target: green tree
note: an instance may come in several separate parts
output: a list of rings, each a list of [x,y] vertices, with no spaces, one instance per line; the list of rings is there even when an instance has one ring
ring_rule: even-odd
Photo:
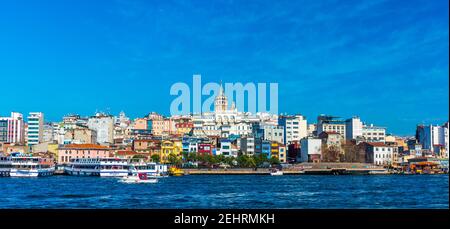
[[[256,154],[252,157],[256,165],[257,166],[261,166],[264,162],[268,162],[269,161],[267,157],[267,156],[264,155],[266,154]]]
[[[136,155],[135,155],[131,158],[134,159],[146,159],[147,157],[143,155],[138,154]]]
[[[189,152],[188,159],[190,161],[197,161],[198,159],[198,154],[193,152],[191,152],[190,154]]]
[[[255,158],[255,157],[245,155],[241,155],[236,158],[239,167],[249,168],[256,167],[257,165]]]
[[[280,164],[279,158],[274,156],[272,156],[269,161],[270,164],[272,165],[276,165]]]
[[[182,152],[182,157],[183,161],[189,161],[189,152]]]
[[[158,154],[155,154],[151,155],[151,158],[153,162],[159,163],[160,161],[160,156]]]
[[[178,156],[172,153],[168,155],[168,160],[170,164],[177,165],[177,166],[181,165],[182,161],[182,159]]]
[[[216,165],[220,163],[220,161],[216,156],[210,155],[209,156],[209,160],[212,165]]]
[[[258,166],[258,165],[254,157],[247,157],[247,166],[250,168],[254,168]]]

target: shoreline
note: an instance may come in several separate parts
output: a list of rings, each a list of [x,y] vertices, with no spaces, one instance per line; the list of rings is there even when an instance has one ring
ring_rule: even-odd
[[[378,169],[322,169],[306,169],[301,171],[289,170],[282,170],[283,175],[444,175],[448,173],[438,173],[422,174],[404,173],[392,172],[384,170]],[[184,169],[184,175],[267,175],[271,175],[269,169],[260,169],[256,170],[240,169],[216,170],[198,169]]]

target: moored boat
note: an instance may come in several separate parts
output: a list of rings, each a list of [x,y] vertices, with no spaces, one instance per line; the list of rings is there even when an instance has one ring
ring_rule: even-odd
[[[128,164],[126,160],[122,159],[114,158],[75,158],[77,159],[72,159],[70,163],[65,168],[65,172],[70,175],[81,176],[89,176],[112,177],[120,177],[127,176],[129,172]]]
[[[169,170],[169,174],[173,176],[182,176],[184,175],[184,171],[179,168],[175,167],[171,167]]]
[[[283,175],[283,172],[279,170],[275,169],[274,169],[270,171],[270,175],[273,176],[279,176]]]
[[[155,163],[153,162],[148,163],[143,160],[130,160],[129,163],[129,174],[145,173],[149,176],[159,178],[166,177],[168,176],[167,169],[167,165]]]
[[[119,181],[119,182],[124,183],[157,183],[158,181],[158,179],[153,177],[151,178],[146,174],[148,173],[137,173],[135,174],[129,175],[121,178]]]
[[[10,177],[31,177],[50,176],[54,174],[55,168],[53,162],[49,159],[45,158],[35,157],[23,154],[12,154],[10,158],[11,162],[11,166],[9,174]]]
[[[11,158],[6,156],[0,156],[0,177],[8,177],[10,176],[11,164]]]

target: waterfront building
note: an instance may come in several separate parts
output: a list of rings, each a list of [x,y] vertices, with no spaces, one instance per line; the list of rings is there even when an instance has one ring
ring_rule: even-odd
[[[53,142],[53,138],[54,134],[53,124],[51,123],[45,123],[43,126],[43,133],[42,142]]]
[[[385,145],[393,147],[392,148],[392,165],[398,168],[398,167],[402,167],[401,166],[400,164],[404,161],[402,160],[403,154],[403,150],[402,152],[403,147],[398,145],[398,142],[396,141],[394,136],[394,141],[391,141],[393,139],[389,138],[390,141],[387,141],[386,140]]]
[[[80,115],[76,114],[70,114],[63,116],[63,120],[62,123],[66,126],[68,127],[66,128],[71,128],[70,125],[74,125],[79,124],[79,120],[81,120],[81,119]]]
[[[132,150],[138,153],[143,154],[147,154],[151,156],[151,155],[155,154],[160,155],[161,151],[161,141],[152,139],[134,139],[132,145]]]
[[[176,132],[177,135],[181,135],[181,136],[189,134],[193,128],[194,124],[191,122],[180,122],[175,124]]]
[[[301,162],[296,160],[301,157],[301,153],[300,149],[301,145],[300,146],[300,141],[293,141],[292,143],[287,145],[287,162],[292,163],[297,162]]]
[[[319,115],[317,119],[317,135],[319,135],[323,132],[334,132],[338,133],[344,137],[345,140],[346,134],[346,122],[338,117],[327,115]]]
[[[317,136],[317,125],[315,124],[308,124],[307,127],[307,136],[314,137],[312,136]]]
[[[384,143],[385,141],[386,132],[386,128],[384,127],[375,126],[372,124],[368,125],[364,125],[362,131],[363,137],[366,142],[380,142]]]
[[[25,145],[28,145],[28,123],[25,122],[24,125],[24,141]]]
[[[321,158],[322,150],[322,140],[317,138],[304,138],[300,140],[300,157],[296,159],[299,162],[319,162]]]
[[[385,143],[395,143],[397,138],[395,136],[391,135],[386,135],[385,138]]]
[[[240,139],[240,149],[242,153],[242,154],[251,156],[255,154],[256,149],[255,148],[257,144],[256,143],[256,138],[252,137],[244,137]]]
[[[126,116],[125,112],[123,111],[120,112],[118,117],[115,117],[115,125],[118,126],[125,128],[129,126],[131,123],[130,118]]]
[[[124,159],[128,160],[132,159],[137,156],[139,156],[145,158],[146,160],[150,159],[149,155],[147,154],[138,153],[134,151],[130,150],[119,150],[115,153],[115,157],[119,158],[120,159]]]
[[[124,112],[120,112],[118,117],[114,117],[115,119],[113,133],[113,143],[116,145],[126,146],[132,142],[130,131],[131,128],[129,128],[131,124],[131,123],[130,119],[126,116]]]
[[[133,122],[133,129],[136,130],[146,130],[147,128],[147,119],[145,118],[136,118]]]
[[[441,126],[437,125],[418,125],[416,129],[416,137],[417,141],[421,144],[424,150],[427,150],[439,157],[444,158],[448,158],[449,146],[449,122],[447,122]]]
[[[96,131],[97,135],[97,143],[102,144],[112,144],[114,141],[113,137],[114,125],[114,119],[111,115],[107,115],[103,113],[96,113],[95,116],[90,117],[88,120],[87,124],[88,128]]]
[[[278,158],[279,158],[280,163],[285,163],[289,162],[287,160],[287,155],[286,146],[283,144],[279,144],[278,150],[279,154]]]
[[[280,142],[278,143],[284,144],[284,128],[283,126],[273,125],[262,125],[258,123],[252,125],[253,132],[253,136],[256,138],[260,138],[264,140],[273,141]]]
[[[200,143],[200,139],[191,137],[183,137],[182,140],[182,152],[184,153],[188,153],[197,152],[198,146],[197,148],[199,141]]]
[[[365,149],[366,155],[366,163],[371,163],[375,165],[384,166],[388,166],[393,164],[394,160],[394,151],[393,147],[385,144],[386,143],[380,142],[364,142],[366,143],[362,143]]]
[[[279,159],[280,163],[286,163],[287,161],[287,154],[286,147],[285,145],[275,141],[272,141],[270,147],[271,157],[275,157]]]
[[[271,156],[271,142],[267,140],[264,140],[260,138],[255,138],[254,141],[254,154],[257,155],[262,155],[267,158],[270,158]]]
[[[220,139],[219,149],[220,150],[215,153],[218,155],[222,155],[227,157],[232,156],[238,156],[234,154],[232,148],[232,144],[230,140],[226,139]]]
[[[110,148],[109,147],[96,144],[69,144],[67,145],[61,145],[58,149],[58,164],[65,164],[69,163],[72,159],[87,158],[109,158],[113,156]]]
[[[44,142],[39,144],[34,145],[31,147],[31,151],[33,154],[33,155],[37,153],[50,153],[51,156],[56,159],[58,158],[58,149],[59,145],[56,143],[48,142]]]
[[[160,160],[164,163],[168,162],[169,156],[170,155],[174,155],[178,157],[182,156],[181,155],[182,149],[181,141],[165,140],[164,139],[161,143]]]
[[[351,118],[346,120],[345,122],[346,128],[345,134],[345,138],[349,140],[354,139],[356,139],[355,140],[360,138],[363,137],[363,124],[359,117],[357,116],[355,116]]]
[[[282,144],[275,141],[271,141],[273,142],[270,142],[270,151],[271,157],[275,157],[280,158],[280,154],[279,150]]]
[[[8,121],[6,120],[0,120],[0,143],[3,143],[7,142],[8,126]]]
[[[30,112],[28,117],[27,140],[29,146],[35,145],[43,142],[44,122],[44,114],[41,112]]]
[[[63,123],[54,123],[52,124],[53,134],[53,141],[55,141],[59,143],[60,144],[64,144],[64,142],[65,134],[66,130]]]
[[[300,115],[289,116],[287,115],[281,115],[278,119],[278,125],[283,127],[284,131],[283,135],[285,140],[281,143],[289,144],[293,142],[294,141],[298,141],[308,135],[307,128],[307,121],[304,116]]]
[[[425,156],[425,153],[423,149],[422,150],[422,145],[418,143],[414,143],[414,144],[409,146],[409,155],[415,157],[420,157]]]
[[[64,144],[96,144],[97,142],[97,132],[94,130],[82,126],[78,126],[75,128],[66,130],[64,136]]]
[[[198,144],[198,148],[197,152],[199,155],[203,155],[207,154],[212,155],[212,150],[213,146],[211,144],[207,143],[200,143]]]
[[[319,136],[319,137],[322,141],[322,144],[329,149],[334,148],[332,149],[339,151],[341,154],[343,151],[343,145],[345,141],[343,136],[340,134],[336,132],[322,132]]]
[[[148,115],[147,120],[147,129],[151,129],[151,133],[156,136],[177,134],[176,133],[176,127],[175,124],[177,123],[170,118],[166,118],[161,115],[154,112]]]
[[[27,154],[29,151],[29,147],[23,144],[9,143],[2,143],[3,150],[2,148],[1,152],[2,151],[7,154],[16,153]]]
[[[9,117],[0,117],[0,121],[6,121],[7,123],[6,143],[12,143],[23,144],[25,141],[25,125],[23,117],[24,116],[20,113],[16,112],[11,112],[11,116]]]

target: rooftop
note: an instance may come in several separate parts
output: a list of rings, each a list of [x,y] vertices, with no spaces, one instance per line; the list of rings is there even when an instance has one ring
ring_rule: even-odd
[[[385,143],[381,142],[367,142],[368,145],[379,147],[387,147],[387,145]]]
[[[109,147],[95,144],[67,144],[69,145],[65,145],[61,148],[65,148],[82,149],[109,149]]]

